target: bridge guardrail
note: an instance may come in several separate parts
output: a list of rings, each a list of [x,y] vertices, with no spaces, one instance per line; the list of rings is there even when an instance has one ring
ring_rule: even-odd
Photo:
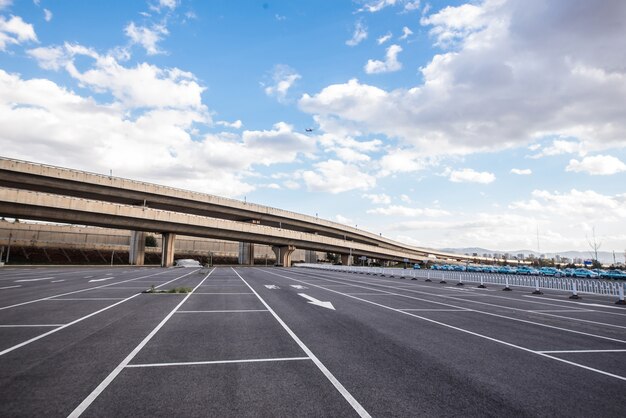
[[[541,289],[571,292],[573,297],[580,293],[614,297],[619,297],[617,304],[624,304],[624,294],[626,290],[626,282],[609,281],[600,279],[588,279],[561,277],[552,277],[532,275],[527,276],[492,273],[458,272],[392,268],[357,266],[350,266],[300,263],[293,266],[298,267],[323,270],[392,277],[410,278],[416,280],[420,278],[431,281],[438,280],[442,282],[455,281],[459,283],[468,282],[482,284],[487,284],[532,288],[537,292]]]

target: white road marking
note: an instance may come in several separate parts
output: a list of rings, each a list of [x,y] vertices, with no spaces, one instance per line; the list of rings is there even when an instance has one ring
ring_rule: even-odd
[[[556,301],[566,304],[575,304],[587,306],[598,307],[613,309],[624,310],[624,308],[614,306],[598,304],[581,302],[577,302],[573,301],[558,299],[542,296],[522,295],[522,297],[537,299],[549,300]],[[605,312],[608,313],[613,313],[609,312]],[[559,305],[562,306],[564,305]]]
[[[371,418],[371,416],[362,406],[334,376],[326,367],[315,355],[297,336],[277,314],[273,310],[264,300],[248,283],[236,270],[231,267],[231,268],[240,279],[255,293],[257,297],[292,338],[315,364],[319,369],[353,408],[361,417],[367,417]]]
[[[97,289],[107,289],[111,286],[118,284],[124,283],[144,278],[155,276],[166,273],[168,271],[163,271],[158,273],[140,277],[135,279],[130,279],[119,282],[106,285],[102,285],[70,292],[65,293],[38,299],[7,306],[1,307],[0,306],[0,310],[3,310],[25,305],[39,302],[62,296],[65,296]]]
[[[53,277],[44,277],[46,278],[29,279],[25,279],[15,280],[15,282],[33,282],[37,281],[50,280],[55,278]]]
[[[222,293],[218,292],[210,292],[212,293],[206,292],[197,292],[199,293],[194,293],[194,295],[253,295],[253,293],[247,292],[226,292]]]
[[[109,278],[103,278],[99,279],[95,279],[89,280],[89,283],[95,282],[99,282],[109,280]]]
[[[626,349],[608,349],[604,350],[563,350],[541,351],[537,351],[538,353],[547,354],[568,354],[573,353],[571,354],[580,353],[607,353],[622,352],[626,352]]]
[[[298,295],[308,300],[309,302],[307,303],[311,304],[329,309],[334,310],[336,310],[335,309],[331,302],[327,301],[321,301],[317,299],[303,293],[298,293]]]
[[[278,286],[274,285],[263,285],[268,289],[274,290],[277,289],[281,289]]]
[[[108,386],[141,350],[154,336],[176,312],[186,301],[193,293],[215,270],[214,267],[191,292],[187,294],[183,300],[154,328],[108,376],[69,414],[68,418],[78,418],[93,402]]]
[[[141,364],[130,364],[125,367],[127,368],[157,367],[182,366],[205,365],[228,364],[247,363],[270,362],[295,361],[308,360],[312,360],[308,357],[295,357],[291,358],[279,358],[257,359],[233,360],[211,361],[178,362],[176,363],[163,363]]]
[[[82,321],[130,300],[142,294],[141,293],[137,293],[129,297],[111,305],[105,307],[97,311],[77,319],[69,323],[63,325],[57,328],[11,347],[8,348],[0,352],[0,356],[1,356],[31,343],[66,328]],[[176,278],[157,287],[157,288],[179,279],[193,273],[198,270],[195,270],[182,276]],[[40,299],[43,300],[49,300],[55,297],[49,297],[51,298]],[[71,292],[67,294],[78,293],[76,292]]]
[[[54,299],[50,299],[50,301],[94,301],[113,300],[122,300],[125,298],[52,298]]]
[[[59,327],[64,325],[62,324],[2,324],[1,326],[0,324],[0,328],[11,328],[30,327]]]
[[[19,288],[23,286],[21,285],[12,285],[14,286],[10,286],[0,287],[0,290],[6,289]]]
[[[236,313],[257,312],[269,312],[268,310],[264,309],[260,309],[256,310],[207,310],[185,311],[179,311],[175,312],[178,314],[197,313]]]
[[[402,308],[401,311],[408,311],[412,312],[416,311],[425,312],[464,312],[473,311],[470,309],[465,309],[461,308],[455,309],[420,309],[406,308]],[[350,295],[356,295],[354,294],[347,294]]]
[[[307,289],[307,287],[300,285],[289,285],[292,287],[299,290]]]
[[[65,279],[61,279],[59,280],[52,280],[51,283],[65,282],[63,281],[65,281]]]
[[[94,277],[95,276],[85,276],[84,279],[86,279]]]
[[[365,302],[386,309],[394,311],[420,319],[428,322],[471,335],[514,348],[543,357],[548,358],[567,364],[614,378],[621,380],[626,381],[626,377],[617,375],[577,363],[566,360],[533,350],[491,337],[448,324],[417,315],[394,308],[353,296],[331,289],[325,288],[325,287],[308,283],[308,284],[328,291],[334,293],[341,294],[347,297]],[[298,282],[303,282],[300,280],[289,277],[277,274],[272,272],[266,271],[267,273]],[[329,279],[323,279],[327,280],[333,281]]]

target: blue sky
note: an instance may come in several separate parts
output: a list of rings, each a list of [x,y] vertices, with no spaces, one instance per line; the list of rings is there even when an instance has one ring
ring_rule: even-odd
[[[177,0],[60,2],[43,0],[0,0],[0,143],[3,156],[121,176],[246,200],[334,220],[423,247],[483,247],[499,250],[531,249],[544,251],[587,250],[594,230],[602,250],[626,250],[626,3],[619,1],[538,0],[432,1],[401,0],[307,1],[203,1]]]

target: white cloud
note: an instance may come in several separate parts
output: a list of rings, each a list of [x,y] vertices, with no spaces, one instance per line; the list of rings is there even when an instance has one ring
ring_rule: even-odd
[[[137,64],[133,69],[120,65],[114,57],[107,55],[100,55],[91,49],[78,45],[66,44],[62,47],[55,47],[39,48],[28,51],[29,55],[38,60],[40,67],[48,69],[65,68],[71,76],[80,82],[82,86],[91,88],[95,92],[109,92],[124,106],[128,108],[164,108],[183,109],[190,108],[200,111],[204,111],[205,107],[202,103],[201,95],[204,90],[198,83],[193,74],[181,70],[177,68],[164,69],[145,63]],[[81,73],[74,64],[75,56],[89,57],[94,61],[91,68]],[[206,118],[210,119],[207,113]]]
[[[403,36],[402,34],[399,38],[400,40],[404,40],[408,38],[409,36],[413,34],[413,30],[412,32],[411,29],[405,26],[403,28]]]
[[[378,208],[367,210],[368,214],[391,216],[414,217],[423,217],[421,216],[432,217],[447,216],[451,214],[444,210],[437,209],[423,208],[412,208],[404,206],[396,205],[392,205],[387,207],[382,208]]]
[[[53,13],[48,9],[44,9],[44,18],[46,22],[50,22],[51,21],[53,17]]]
[[[8,7],[12,4],[12,0],[0,0],[0,10],[2,10]]]
[[[346,217],[339,214],[338,213],[335,217],[335,221],[342,224],[346,225],[350,225],[350,226],[354,225],[354,221],[351,219]]]
[[[137,26],[133,21],[126,26],[124,30],[126,36],[130,39],[132,43],[141,45],[146,51],[148,55],[154,55],[163,53],[156,44],[161,41],[165,35],[169,33],[167,29],[164,25],[154,25],[150,28],[143,26]]]
[[[387,32],[386,34],[378,38],[377,39],[377,44],[380,45],[384,44],[392,38],[392,34],[391,32]]]
[[[394,44],[387,48],[385,61],[373,60],[370,59],[365,66],[364,69],[367,74],[374,74],[392,72],[399,71],[402,67],[402,65],[397,59],[398,54],[403,50],[399,45]]]
[[[152,3],[148,6],[152,10],[160,13],[163,9],[167,10],[172,11],[178,7],[179,1],[177,0],[159,0]]]
[[[626,51],[626,26],[619,24],[621,17],[626,15],[626,2],[606,2],[601,8],[584,1],[556,0],[546,3],[515,0],[489,0],[445,9],[425,17],[422,23],[431,26],[433,42],[447,48],[420,69],[423,81],[411,87],[388,90],[351,80],[345,83],[327,86],[315,94],[304,94],[300,101],[301,109],[322,119],[332,120],[335,129],[397,138],[403,146],[412,147],[427,155],[461,155],[487,151],[491,152],[522,146],[553,138],[576,144],[576,153],[626,147],[626,107],[621,105],[626,94],[626,75],[623,70],[623,54],[613,51]]]
[[[454,170],[449,173],[449,179],[451,182],[462,183],[471,182],[475,183],[488,184],[495,181],[496,177],[493,173],[485,172],[478,172],[472,169],[463,169],[461,170]]]
[[[38,42],[38,40],[33,25],[24,22],[22,18],[18,16],[12,16],[7,20],[4,16],[0,16],[0,51],[6,50],[7,45],[18,45],[28,41]],[[9,3],[5,3],[5,8]]]
[[[528,175],[532,174],[532,170],[530,169],[520,169],[514,168],[510,170],[511,175],[512,174],[521,175]]]
[[[368,34],[367,31],[367,27],[360,21],[356,21],[354,32],[352,38],[346,41],[345,44],[349,46],[355,46],[357,45],[367,38]]]
[[[571,172],[583,172],[592,175],[611,175],[626,171],[626,164],[625,164],[617,158],[609,155],[597,155],[584,158],[580,161],[573,159],[571,160],[566,168],[566,171]]]
[[[530,158],[539,158],[547,156],[553,156],[565,154],[571,154],[576,153],[582,156],[586,153],[585,145],[577,141],[557,139],[558,140],[553,140],[551,145],[541,149],[541,145],[537,144],[528,148],[532,151],[540,151],[536,154],[535,154]]]
[[[216,125],[223,126],[236,129],[241,129],[243,125],[242,121],[241,120],[237,120],[233,122],[221,121],[215,121]]]
[[[275,66],[272,73],[273,85],[265,87],[264,91],[269,96],[275,96],[279,102],[285,102],[289,90],[301,76],[292,68],[286,65],[279,64]]]
[[[391,197],[383,193],[381,194],[363,194],[362,197],[363,198],[370,200],[373,204],[390,204],[391,202]]]
[[[372,13],[376,13],[389,6],[394,6],[397,2],[397,0],[375,0],[371,1],[368,1],[364,3],[362,7],[357,11],[366,11]]]
[[[405,194],[401,194],[399,197],[401,201],[408,204],[412,203],[412,202],[411,198],[407,195]]]
[[[367,190],[376,186],[376,179],[372,176],[366,173],[361,172],[357,166],[343,163],[337,160],[329,160],[314,164],[315,171],[309,170],[302,172],[302,177],[307,186],[310,191],[321,191],[336,194],[352,190]]]
[[[572,221],[590,220],[592,222],[598,221],[605,223],[626,218],[626,194],[611,196],[603,195],[593,190],[581,191],[573,189],[567,193],[550,192],[545,190],[533,190],[531,200],[513,202],[509,206],[510,209],[517,209],[529,212],[534,212],[546,216],[564,217]]]
[[[408,12],[411,11],[418,10],[420,7],[420,0],[414,0],[410,1],[407,1],[407,2],[404,7],[404,10]]]

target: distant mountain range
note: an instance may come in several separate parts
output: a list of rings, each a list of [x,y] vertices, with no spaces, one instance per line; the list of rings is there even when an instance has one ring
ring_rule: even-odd
[[[447,248],[441,249],[441,251],[459,254],[472,254],[477,253],[480,257],[484,254],[502,254],[509,253],[512,257],[522,253],[526,257],[531,254],[538,258],[543,253],[547,259],[553,258],[557,255],[571,259],[579,258],[584,260],[591,259],[592,255],[591,251],[577,251],[549,252],[541,253],[530,250],[511,250],[507,251],[486,249],[475,247],[473,248]],[[598,261],[604,264],[613,264],[614,260],[613,256],[613,252],[605,251],[598,251]],[[615,261],[618,263],[624,263],[625,259],[624,252],[619,252],[615,251]]]

